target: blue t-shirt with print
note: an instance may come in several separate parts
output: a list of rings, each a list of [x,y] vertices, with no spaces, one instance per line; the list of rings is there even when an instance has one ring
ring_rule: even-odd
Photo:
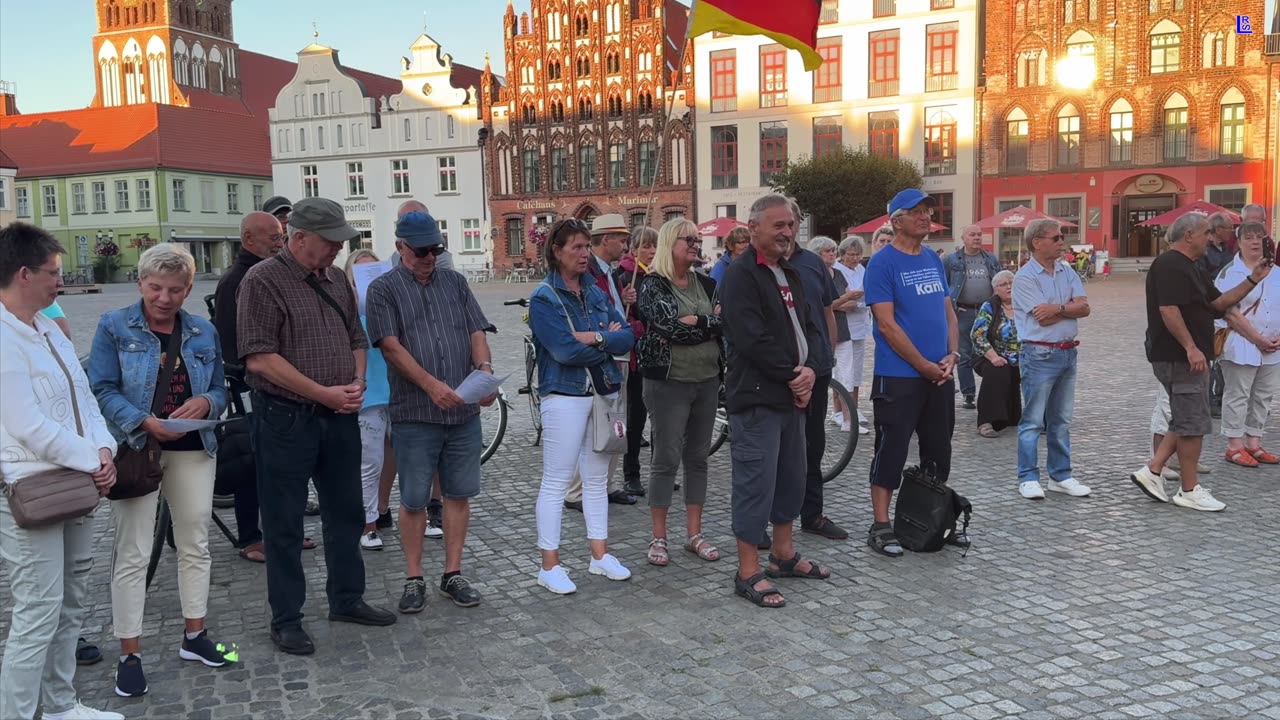
[[[895,320],[924,358],[934,362],[940,361],[947,355],[949,330],[946,306],[949,290],[942,260],[926,246],[918,255],[906,254],[890,245],[874,253],[866,269],[864,280],[865,300],[868,307],[885,302],[893,303]],[[878,319],[874,324],[873,335],[875,342],[875,374],[892,377],[920,377],[919,372],[895,352],[884,338]]]
[[[390,393],[389,389],[388,368],[381,351],[371,345],[366,351],[366,387],[361,410],[375,407],[388,405]],[[363,314],[360,318],[362,326],[367,334],[367,319]]]

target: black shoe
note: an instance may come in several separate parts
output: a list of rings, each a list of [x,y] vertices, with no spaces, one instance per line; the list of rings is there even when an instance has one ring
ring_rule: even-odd
[[[142,660],[135,654],[130,654],[118,663],[116,674],[115,689],[116,694],[122,697],[139,697],[149,692],[142,666]]]
[[[443,578],[439,591],[441,595],[451,598],[455,605],[466,608],[478,606],[481,601],[481,595],[463,575],[455,575],[445,580]]]
[[[213,507],[217,509],[226,509],[234,507],[234,494],[227,494],[225,495],[213,494]]]
[[[427,523],[424,529],[424,537],[439,539],[444,537],[442,519],[442,506],[436,505],[429,505],[427,509]]]
[[[963,409],[971,410],[976,408],[975,400],[973,395],[965,395],[963,401]]]
[[[651,447],[651,442],[647,439],[642,438],[640,445],[641,448],[647,448]]]
[[[638,480],[625,482],[622,491],[637,498],[645,497],[646,493],[645,487]]]
[[[235,646],[228,647],[221,643],[215,643],[208,638],[207,630],[203,630],[195,639],[188,639],[184,632],[179,654],[183,660],[201,661],[207,667],[221,667],[229,663],[238,662],[238,654]]]
[[[576,501],[564,500],[564,507],[567,509],[576,511],[580,513],[583,512],[583,506],[580,500]]]
[[[304,515],[309,517],[320,516],[320,510],[318,502],[313,500],[308,500],[304,509]]]
[[[612,504],[635,505],[637,501],[636,497],[624,491],[620,490],[608,493],[608,501]]]
[[[376,529],[387,529],[392,528],[394,524],[390,510],[384,513],[380,513],[376,521]]]
[[[272,629],[270,633],[271,640],[280,651],[293,655],[310,655],[315,653],[315,647],[308,633],[300,627],[293,627],[279,630]]]
[[[82,638],[78,638],[78,640],[75,654],[77,665],[82,666],[92,665],[102,661],[103,657],[98,647]]]
[[[403,593],[398,606],[399,611],[404,614],[414,614],[422,611],[425,606],[425,580],[419,577],[407,579],[405,583]]]
[[[971,546],[971,540],[967,534],[958,530],[946,538],[945,543],[947,544],[962,548],[967,549]]]
[[[396,618],[394,614],[386,610],[372,607],[360,599],[352,608],[342,612],[330,611],[329,620],[337,622],[343,622],[371,626],[388,626],[396,623]]]
[[[764,535],[764,540],[757,545],[759,550],[770,550],[772,547],[772,541],[770,536],[767,530]]]
[[[801,531],[809,533],[819,535],[825,538],[833,540],[843,540],[848,538],[848,532],[842,528],[825,516],[821,516],[812,522],[801,521]]]

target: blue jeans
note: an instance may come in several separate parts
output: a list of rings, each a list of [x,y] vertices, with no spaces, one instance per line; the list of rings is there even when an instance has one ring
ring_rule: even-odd
[[[402,506],[409,511],[420,512],[426,508],[431,494],[433,478],[439,473],[442,498],[451,499],[468,499],[480,494],[480,455],[483,447],[481,419],[476,415],[457,425],[414,422],[391,422],[392,445],[399,473],[399,483]]]
[[[1018,429],[1018,482],[1040,481],[1040,470],[1038,466],[1038,442],[1041,431],[1045,431],[1047,442],[1047,470],[1050,480],[1062,481],[1072,477],[1070,454],[1070,425],[1074,410],[1074,391],[1077,372],[1077,349],[1061,349],[1024,343],[1020,356],[1021,380],[1023,399],[1023,413]]]
[[[974,372],[972,368],[972,361],[974,352],[971,339],[972,328],[976,320],[977,310],[956,306],[955,311],[957,316],[959,335],[959,348],[960,358],[956,364],[956,374],[962,396],[971,397],[976,394],[976,381]]]

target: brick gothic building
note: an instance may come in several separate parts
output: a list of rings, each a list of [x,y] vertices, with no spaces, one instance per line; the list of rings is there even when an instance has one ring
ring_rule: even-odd
[[[1236,14],[1262,18],[1265,0],[1246,0],[1226,6],[1195,0],[987,0],[985,20],[985,84],[979,79],[980,179],[978,214],[981,218],[1021,204],[1076,222],[1080,228],[1070,230],[1069,243],[1090,243],[1119,257],[1150,257],[1160,252],[1159,237],[1137,223],[1200,198],[1235,210],[1251,201],[1271,206],[1278,192],[1274,179],[1276,122],[1268,88],[1269,65],[1262,35],[1237,35]],[[1003,231],[996,240],[1003,258],[1016,256],[1019,231]]]
[[[692,214],[692,68],[681,59],[693,57],[682,48],[689,9],[674,0],[593,0],[571,4],[562,0],[532,0],[531,12],[518,16],[509,3],[504,18],[506,84],[497,103],[486,107],[488,188],[495,235],[494,264],[496,270],[535,263],[537,248],[527,237],[530,229],[568,216],[588,220],[602,213],[621,213],[633,227],[647,222],[656,227],[664,218]],[[492,72],[486,68],[483,86],[491,86]],[[656,177],[656,189],[650,206],[650,187]]]

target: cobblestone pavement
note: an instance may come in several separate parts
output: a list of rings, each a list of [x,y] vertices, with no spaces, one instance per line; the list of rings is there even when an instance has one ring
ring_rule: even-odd
[[[306,625],[319,649],[310,659],[276,653],[269,640],[263,568],[237,559],[231,546],[216,534],[209,622],[218,638],[240,643],[242,664],[218,671],[178,660],[175,647],[182,627],[173,552],[167,550],[148,600],[144,641],[151,694],[124,701],[112,693],[113,662],[81,669],[77,679],[84,701],[136,717],[209,719],[232,718],[651,718],[818,717],[873,718],[1266,718],[1280,719],[1280,623],[1275,510],[1266,504],[1280,485],[1280,469],[1238,469],[1221,461],[1222,438],[1207,442],[1208,485],[1229,508],[1218,516],[1152,503],[1127,481],[1127,474],[1145,459],[1154,383],[1141,355],[1143,320],[1140,277],[1123,277],[1089,285],[1095,315],[1084,321],[1074,437],[1076,477],[1094,488],[1092,497],[1027,502],[1015,492],[1015,437],[981,440],[967,411],[959,411],[953,484],[974,502],[973,549],[964,557],[954,549],[890,560],[872,554],[860,540],[870,520],[866,477],[870,442],[860,447],[848,471],[828,486],[828,514],[853,532],[846,543],[799,535],[802,552],[834,568],[831,582],[782,581],[789,607],[777,611],[758,609],[732,595],[732,559],[707,564],[678,549],[664,570],[644,564],[649,525],[644,507],[611,507],[613,552],[636,573],[627,584],[587,575],[581,516],[565,513],[566,563],[580,586],[576,596],[556,597],[537,587],[533,505],[541,472],[526,405],[514,394],[507,440],[485,468],[485,491],[476,501],[465,566],[484,592],[484,605],[463,611],[432,595],[427,611],[388,628],[367,629],[325,621],[322,553],[306,554],[311,587]],[[520,313],[500,300],[529,293],[530,286],[483,285],[477,293],[501,332],[493,341],[499,370],[520,368]],[[109,621],[109,525],[101,510],[87,634],[115,656]],[[398,534],[391,531],[385,551],[366,554],[369,602],[394,607],[404,578]],[[730,549],[727,455],[724,449],[714,457],[705,528],[713,542]],[[97,314],[135,298],[130,288],[116,286],[103,295],[65,298],[81,351],[86,351]],[[428,539],[428,578],[439,576],[443,547]],[[194,311],[212,284],[202,283],[187,306]],[[679,510],[672,510],[673,543],[681,542]],[[8,607],[7,575],[0,583],[0,607]],[[7,634],[8,612],[1,613],[0,634]]]

